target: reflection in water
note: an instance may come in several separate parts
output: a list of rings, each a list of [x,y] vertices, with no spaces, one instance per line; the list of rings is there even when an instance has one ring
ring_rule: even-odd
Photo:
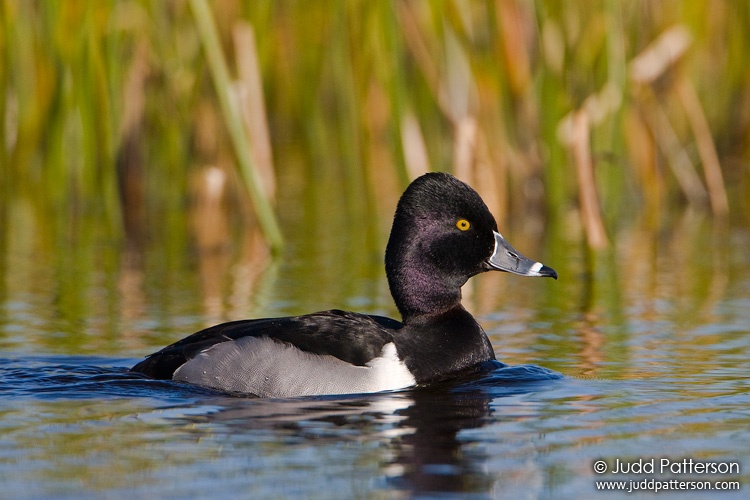
[[[493,480],[477,467],[483,457],[461,451],[467,442],[457,439],[461,430],[480,427],[490,422],[490,403],[492,396],[479,388],[451,391],[449,387],[442,387],[362,396],[340,397],[304,398],[289,400],[237,399],[233,401],[222,400],[216,410],[199,416],[191,415],[187,419],[192,422],[219,424],[229,433],[263,429],[313,441],[319,446],[326,441],[334,444],[343,441],[366,442],[376,440],[383,443],[392,458],[382,464],[383,474],[392,488],[416,492],[458,491],[485,491]]]
[[[459,431],[485,426],[489,422],[491,397],[480,389],[458,393],[425,389],[412,392],[413,403],[400,413],[406,417],[399,425],[414,431],[398,437],[393,443],[395,458],[385,472],[398,488],[420,493],[427,492],[454,492],[487,491],[493,479],[477,465],[482,463],[487,457],[461,449],[468,444],[458,440]]]

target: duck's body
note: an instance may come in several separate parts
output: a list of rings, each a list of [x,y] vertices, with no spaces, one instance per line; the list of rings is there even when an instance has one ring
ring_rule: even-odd
[[[460,288],[473,275],[492,269],[530,276],[557,276],[554,270],[525,258],[512,249],[497,231],[496,223],[479,196],[467,185],[447,174],[425,174],[412,183],[400,200],[386,252],[386,272],[392,294],[402,316],[403,323],[389,318],[335,310],[293,317],[235,321],[208,328],[166,347],[134,366],[132,370],[160,379],[171,379],[225,391],[268,397],[376,392],[403,388],[450,378],[495,358],[491,344],[481,327],[462,306]]]
[[[432,324],[406,325],[389,318],[334,310],[293,317],[235,321],[214,326],[194,334],[166,348],[132,368],[154,378],[176,380],[236,393],[247,393],[263,397],[283,397],[299,395],[361,393],[398,389],[436,381],[471,368],[484,361],[494,359],[493,350],[485,334],[469,313],[459,307],[433,319]]]

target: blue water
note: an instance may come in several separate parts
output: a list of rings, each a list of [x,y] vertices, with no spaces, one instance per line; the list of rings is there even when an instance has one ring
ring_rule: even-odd
[[[178,383],[150,380],[126,371],[135,359],[65,356],[29,356],[0,359],[0,473],[6,498],[120,498],[136,496],[238,498],[390,498],[406,496],[480,498],[556,498],[594,495],[596,475],[591,471],[595,460],[635,457],[689,457],[748,464],[750,408],[748,380],[725,381],[720,372],[700,375],[701,383],[687,379],[635,380],[589,380],[567,377],[535,365],[501,367],[476,378],[428,388],[367,395],[298,398],[284,400],[237,397]],[[748,482],[746,470],[742,474],[718,478]],[[721,498],[741,498],[741,492],[722,492]],[[702,498],[705,493],[695,492],[689,498]]]

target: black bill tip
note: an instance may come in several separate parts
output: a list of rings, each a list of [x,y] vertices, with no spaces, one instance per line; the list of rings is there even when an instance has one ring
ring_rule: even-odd
[[[550,267],[546,266],[547,265],[542,265],[538,272],[538,276],[545,277],[550,277],[556,280],[558,279],[558,275],[556,271]]]

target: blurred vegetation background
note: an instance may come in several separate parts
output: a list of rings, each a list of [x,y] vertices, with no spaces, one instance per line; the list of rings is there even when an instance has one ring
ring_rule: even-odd
[[[340,2],[171,0],[65,1],[0,0],[0,237],[4,242],[33,240],[83,267],[92,254],[76,252],[87,241],[124,242],[137,248],[156,240],[170,256],[191,246],[209,252],[232,246],[249,257],[282,247],[284,238],[295,247],[320,241],[337,248],[334,259],[363,246],[381,251],[396,200],[409,180],[428,170],[449,170],[479,189],[504,230],[521,226],[539,239],[560,233],[594,251],[609,247],[621,228],[638,222],[657,234],[687,211],[747,226],[750,208],[750,2],[615,1],[551,2],[517,0]]]
[[[627,368],[632,333],[667,318],[680,327],[715,323],[714,307],[726,295],[743,295],[750,207],[750,2],[619,1],[547,2],[525,0],[342,2],[169,0],[55,1],[0,0],[0,349],[28,349],[41,342],[44,352],[143,354],[205,325],[227,319],[296,314],[333,307],[396,315],[383,274],[383,251],[396,201],[409,180],[428,170],[449,170],[473,185],[487,201],[502,231],[520,251],[557,269],[561,280],[517,282],[499,274],[472,280],[464,290],[465,303],[486,324],[503,356],[565,370],[572,361],[595,371],[605,359]],[[705,341],[721,343],[718,333]]]

